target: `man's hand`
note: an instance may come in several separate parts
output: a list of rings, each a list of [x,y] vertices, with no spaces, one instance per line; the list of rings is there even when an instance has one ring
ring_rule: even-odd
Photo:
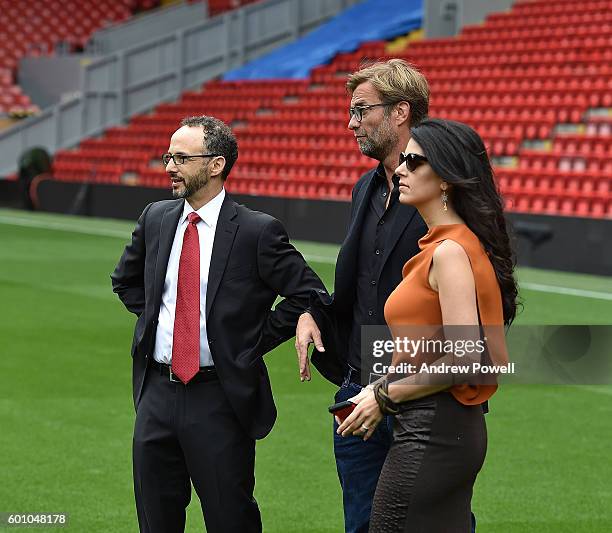
[[[325,352],[321,339],[321,334],[319,329],[311,314],[305,311],[299,318],[296,329],[296,338],[295,345],[299,363],[300,379],[302,381],[311,379],[308,352],[309,344],[314,343],[318,351]]]

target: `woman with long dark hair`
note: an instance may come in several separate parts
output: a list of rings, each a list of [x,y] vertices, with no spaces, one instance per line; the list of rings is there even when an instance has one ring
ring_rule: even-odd
[[[503,206],[484,144],[476,132],[464,123],[428,118],[412,129],[412,136],[396,170],[399,180],[400,202],[415,205],[430,230],[418,243],[422,251],[404,265],[403,280],[386,301],[385,317],[395,338],[401,336],[403,326],[413,331],[445,331],[459,326],[489,339],[484,359],[499,365],[507,362],[503,331],[516,315],[517,286],[513,274],[514,260],[503,212]],[[377,486],[370,524],[370,532],[398,532],[457,533],[471,531],[471,499],[474,482],[484,460],[487,441],[484,414],[486,402],[497,389],[496,383],[479,379],[478,372],[473,369],[466,379],[424,379],[418,370],[410,370],[400,379],[390,374],[351,399],[357,406],[337,430],[343,435],[360,434],[367,440],[385,413],[395,415],[393,443]],[[439,353],[436,363],[428,360],[428,368],[450,361],[457,361],[456,353]],[[392,362],[397,362],[397,347]]]

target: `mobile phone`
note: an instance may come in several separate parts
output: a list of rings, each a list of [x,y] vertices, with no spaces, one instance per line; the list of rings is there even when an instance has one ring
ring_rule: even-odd
[[[337,403],[329,407],[329,412],[338,418],[342,422],[347,418],[357,405],[349,400]]]

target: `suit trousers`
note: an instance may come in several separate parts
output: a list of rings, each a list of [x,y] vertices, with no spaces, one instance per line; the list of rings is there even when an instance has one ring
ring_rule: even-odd
[[[185,510],[190,501],[192,482],[200,501],[207,533],[259,533],[262,529],[259,510],[253,495],[254,483],[255,440],[248,435],[239,423],[218,380],[186,384],[171,382],[168,377],[149,367],[146,375],[142,395],[137,408],[133,441],[134,488],[139,525],[141,533],[183,533],[185,524]]]

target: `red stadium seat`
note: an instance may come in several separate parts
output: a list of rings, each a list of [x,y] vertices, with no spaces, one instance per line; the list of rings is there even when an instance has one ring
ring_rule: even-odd
[[[510,12],[490,15],[483,25],[466,27],[458,37],[414,41],[394,56],[403,57],[421,69],[431,83],[431,115],[468,122],[481,134],[496,166],[499,184],[510,210],[568,216],[611,217],[612,117],[593,115],[591,108],[612,107],[612,17],[607,0],[585,0],[577,14],[574,2],[518,1]],[[99,139],[84,141],[78,150],[59,153],[57,161],[60,177],[79,175],[87,179],[100,174],[100,179],[119,180],[125,171],[134,171],[143,185],[167,188],[168,181],[162,168],[155,165],[178,121],[187,114],[210,113],[232,124],[239,140],[240,156],[226,187],[234,193],[347,200],[359,175],[373,166],[373,161],[360,155],[347,125],[349,98],[345,91],[346,73],[357,68],[364,57],[388,59],[385,42],[364,43],[357,51],[340,54],[329,64],[315,68],[308,80],[212,81],[195,91],[186,91],[178,102],[159,104],[153,114],[134,117],[127,127],[112,127]],[[237,0],[210,0],[210,13],[219,13],[243,3]],[[575,132],[570,134],[557,133],[559,124]],[[534,140],[544,148],[528,148]],[[122,17],[127,4],[120,4]]]

